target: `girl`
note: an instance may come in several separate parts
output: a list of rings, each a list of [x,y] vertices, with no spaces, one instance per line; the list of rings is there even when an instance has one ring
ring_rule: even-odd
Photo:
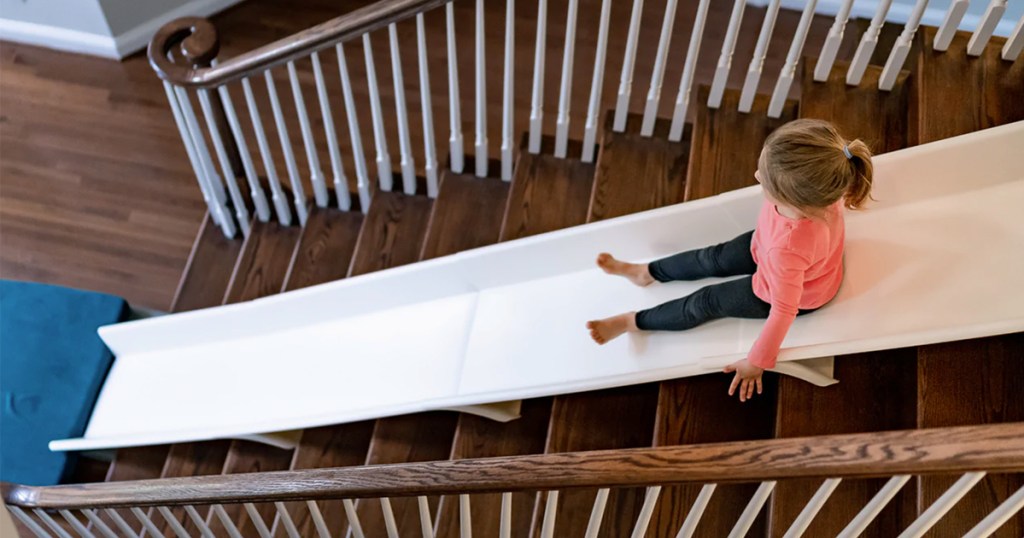
[[[781,344],[795,317],[818,309],[835,297],[843,277],[842,259],[844,240],[843,208],[859,209],[870,196],[872,177],[871,151],[861,140],[845,141],[830,123],[819,120],[793,120],[769,135],[760,154],[755,178],[762,186],[765,198],[755,230],[719,245],[681,253],[646,264],[627,263],[602,252],[596,262],[608,274],[624,276],[639,287],[667,281],[751,275],[702,288],[691,295],[651,308],[586,323],[593,340],[602,345],[626,332],[661,330],[685,330],[722,317],[768,319],[747,358],[725,367],[725,373],[736,372],[728,393],[732,396],[738,386],[741,402],[752,397],[755,388],[761,394],[763,371],[774,367]]]

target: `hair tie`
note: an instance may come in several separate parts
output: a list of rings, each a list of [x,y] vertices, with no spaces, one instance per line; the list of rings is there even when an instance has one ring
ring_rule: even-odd
[[[844,145],[842,149],[845,156],[848,160],[852,160],[853,156],[849,149],[849,145]]]

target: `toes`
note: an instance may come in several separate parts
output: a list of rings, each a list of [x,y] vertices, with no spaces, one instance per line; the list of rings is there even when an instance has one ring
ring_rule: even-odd
[[[596,328],[596,322],[594,321],[589,321],[586,323],[586,327],[592,331]]]

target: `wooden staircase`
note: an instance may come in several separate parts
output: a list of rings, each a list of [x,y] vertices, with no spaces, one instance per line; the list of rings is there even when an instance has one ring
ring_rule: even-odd
[[[492,244],[713,195],[752,184],[757,155],[767,133],[793,118],[821,118],[834,122],[844,134],[865,139],[878,154],[1024,118],[1024,63],[998,60],[999,38],[994,38],[981,58],[965,59],[964,53],[935,55],[928,46],[935,30],[928,28],[919,33],[911,62],[891,93],[876,90],[881,66],[870,66],[861,87],[846,87],[840,62],[827,82],[814,82],[805,68],[799,102],[788,101],[780,119],[766,118],[767,97],[759,96],[750,115],[736,112],[740,92],[728,89],[720,109],[705,108],[706,90],[698,92],[696,117],[678,144],[667,140],[668,120],[659,120],[653,137],[639,136],[639,117],[631,117],[623,134],[606,125],[596,164],[552,157],[553,140],[545,140],[540,155],[520,150],[512,182],[444,171],[436,199],[378,191],[366,213],[314,208],[304,229],[254,221],[252,234],[243,242],[226,240],[207,217],[199,233],[173,305],[176,312],[253,299]],[[1024,420],[1024,399],[1017,392],[1024,373],[1024,334],[835,357],[836,386],[820,389],[788,377],[766,376],[764,393],[743,404],[727,396],[728,376],[712,375],[523,402],[522,418],[506,425],[444,411],[305,430],[295,451],[245,441],[217,441],[119,450],[106,478],[113,480],[298,469],[777,438]],[[894,536],[950,485],[945,479],[924,478],[910,482],[868,529],[869,536]],[[969,528],[1024,482],[1022,475],[989,475],[945,521],[956,522],[935,536],[952,536]],[[844,481],[807,533],[808,537],[837,534],[882,485],[879,479]],[[779,483],[749,535],[781,536],[817,488],[818,481]],[[756,485],[723,485],[718,488],[697,531],[697,536],[726,536]],[[670,487],[661,492],[648,536],[675,536],[700,488]],[[601,536],[628,536],[644,499],[642,489],[612,490],[601,528]],[[583,489],[562,494],[555,536],[581,536],[587,527],[596,491]],[[515,495],[514,536],[539,536],[545,493]],[[474,497],[472,531],[477,536],[496,536],[500,495]],[[437,536],[457,536],[460,526],[457,497],[430,498]],[[391,508],[403,536],[419,535],[420,522],[415,499],[391,500]],[[362,500],[356,507],[366,536],[385,536],[380,503]],[[333,535],[347,533],[349,525],[340,501],[319,501],[320,509]],[[316,535],[304,503],[287,504],[302,536]],[[256,535],[249,517],[239,504],[230,515],[245,535]],[[1024,536],[1024,520],[1017,518],[1003,526],[997,536]],[[277,536],[285,536],[284,526],[272,512],[260,514]],[[970,35],[958,35],[950,49],[963,48]],[[196,530],[182,511],[179,519],[191,533]],[[208,519],[216,532],[224,530],[212,514]],[[574,142],[569,155],[579,155],[580,143]]]

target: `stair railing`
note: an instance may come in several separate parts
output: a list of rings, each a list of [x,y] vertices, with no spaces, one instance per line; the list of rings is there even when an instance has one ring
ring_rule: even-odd
[[[515,0],[499,5],[478,0],[383,0],[265,46],[218,62],[219,38],[211,22],[194,18],[179,19],[162,28],[150,43],[150,62],[161,77],[190,162],[211,216],[228,237],[249,232],[251,214],[264,223],[274,217],[283,225],[306,222],[310,208],[307,190],[315,207],[367,211],[375,190],[392,191],[397,171],[403,194],[437,196],[442,158],[438,156],[434,119],[449,117],[447,168],[463,174],[467,158],[463,130],[472,123],[472,175],[512,180],[520,132],[527,132],[525,151],[540,153],[545,133],[553,133],[553,156],[593,163],[604,107],[614,108],[611,130],[625,132],[630,111],[640,111],[639,136],[654,137],[667,70],[682,67],[667,138],[681,142],[694,84],[710,83],[708,107],[719,108],[733,67],[736,46],[747,12],[747,0],[734,1],[726,28],[711,29],[724,37],[720,55],[699,56],[711,2],[702,0],[678,10],[677,0],[670,0],[656,17],[660,31],[651,25],[642,0],[633,0],[623,42],[610,42],[612,20],[613,0],[566,0],[565,25],[549,28],[549,0],[537,0],[535,24],[517,24]],[[777,117],[785,104],[807,48],[817,0],[807,0],[783,65],[776,77],[767,115]],[[766,0],[757,44],[748,64],[739,111],[751,114],[780,7],[779,0]],[[928,0],[918,0],[891,52],[878,85],[881,90],[891,90],[910,52]],[[818,55],[813,78],[826,81],[833,68],[855,0],[843,0]],[[846,75],[847,84],[858,85],[877,44],[891,1],[883,0],[864,33]],[[967,54],[980,55],[1006,10],[1007,0],[991,0],[967,46]],[[967,1],[952,2],[932,47],[946,51],[966,11]],[[515,45],[534,42],[531,83],[516,85]],[[552,66],[560,71],[556,115],[545,120],[545,75]],[[1001,51],[1004,61],[1016,60],[1024,46],[1024,22],[1018,23]],[[503,17],[504,47],[485,48],[487,20]],[[577,57],[584,53],[594,56],[590,85],[575,84]],[[430,70],[446,70],[447,99],[432,99]],[[599,13],[597,42],[576,39],[582,24],[594,24],[579,14]],[[672,42],[679,17],[693,18],[688,44]],[[652,66],[647,91],[633,96],[634,72]],[[418,76],[406,76],[400,51],[414,49]],[[582,122],[573,121],[573,92],[586,96]],[[501,76],[501,92],[488,92],[488,64]],[[651,58],[640,57],[642,35],[658,44]],[[464,113],[462,86],[470,81],[473,111]],[[698,80],[700,61],[714,68],[712,80]],[[582,152],[569,155],[569,138],[582,138]],[[499,166],[490,166],[491,139],[497,140]],[[622,58],[621,69],[609,64],[609,48]],[[529,113],[516,116],[515,103],[529,101]],[[337,129],[336,112],[347,117],[347,129]],[[422,126],[422,155],[412,146]],[[472,66],[472,73],[460,73],[460,57]],[[361,49],[361,60],[346,56],[346,49]],[[371,178],[366,161],[376,162],[376,178]],[[279,93],[278,80],[287,77],[287,89]],[[235,103],[244,104],[249,114],[240,114]],[[446,58],[429,51],[447,50]],[[376,63],[381,53],[391,61]],[[487,119],[501,116],[500,126]],[[419,98],[419,108],[406,100]]]
[[[495,517],[491,514],[471,514],[474,499],[500,493],[500,528],[509,536],[513,494],[534,494],[545,498],[541,536],[556,536],[559,491],[584,488],[596,491],[588,536],[596,535],[612,488],[644,488],[646,494],[631,536],[643,537],[659,502],[678,504],[684,496],[679,486],[700,487],[676,536],[691,536],[719,484],[759,484],[729,536],[744,537],[779,483],[795,479],[823,479],[821,486],[792,523],[786,536],[801,536],[842,481],[869,478],[889,479],[847,525],[839,536],[857,537],[913,477],[938,475],[958,477],[954,484],[919,515],[901,536],[917,538],[932,528],[987,474],[1024,472],[1024,423],[1003,424],[740,442],[353,467],[41,487],[4,484],[4,502],[19,521],[38,536],[69,536],[59,518],[82,536],[134,535],[128,520],[133,519],[155,535],[164,534],[158,527],[165,524],[179,536],[189,536],[184,527],[192,525],[204,536],[213,536],[210,526],[215,519],[236,537],[236,524],[247,516],[261,537],[270,537],[279,525],[291,538],[299,535],[285,502],[304,503],[321,537],[330,536],[321,508],[328,501],[340,501],[356,536],[361,536],[358,503],[380,502],[391,536],[398,534],[387,516],[392,498],[417,498],[425,536],[431,536],[434,518],[427,496],[457,495],[466,538],[470,517]],[[1023,488],[1001,500],[966,536],[986,537],[1024,507]],[[263,521],[257,505],[272,504],[274,521]]]

